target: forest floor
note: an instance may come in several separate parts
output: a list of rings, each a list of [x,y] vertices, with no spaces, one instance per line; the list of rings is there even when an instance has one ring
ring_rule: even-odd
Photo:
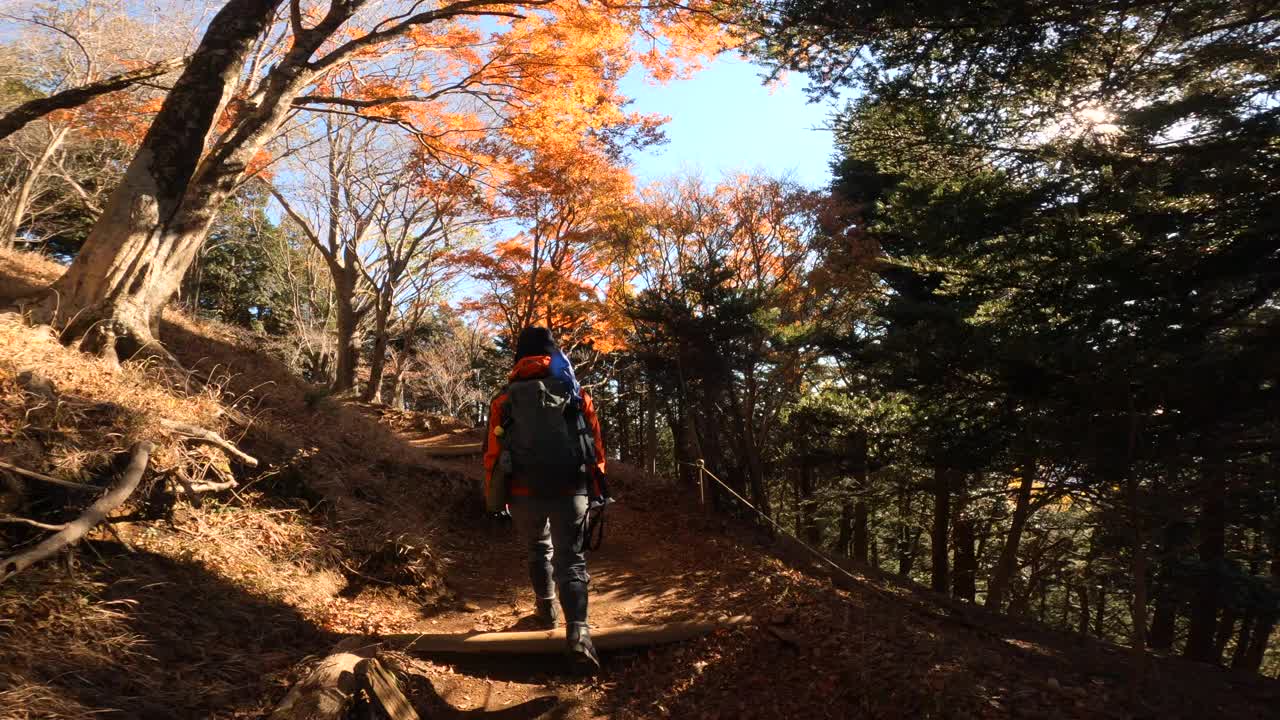
[[[111,523],[117,534],[96,530],[75,554],[0,583],[0,718],[248,718],[265,716],[317,658],[347,636],[525,629],[532,611],[523,550],[512,529],[487,525],[481,513],[479,456],[436,457],[437,448],[475,444],[478,432],[444,418],[389,411],[327,397],[289,374],[251,333],[170,313],[162,337],[186,367],[202,371],[201,390],[179,392],[163,374],[145,366],[113,370],[58,344],[45,329],[26,327],[15,313],[0,313],[0,460],[36,471],[89,479],[138,438],[156,437],[156,417],[171,417],[215,427],[264,462],[257,471],[235,466],[240,488],[193,506],[155,481],[137,505]],[[404,673],[412,700],[424,718],[1262,718],[1280,708],[1280,683],[1168,658],[1157,658],[1136,702],[1131,697],[1125,648],[998,617],[869,571],[838,585],[814,562],[787,552],[749,521],[704,513],[694,490],[617,465],[610,474],[619,502],[610,508],[605,546],[589,556],[593,626],[749,613],[755,622],[680,644],[606,654],[601,675],[588,679],[569,674],[561,657],[427,657],[386,653]],[[0,298],[23,295],[57,275],[57,265],[0,252]],[[74,513],[76,498],[29,487],[21,511],[53,522]],[[52,406],[21,383],[29,371],[49,378],[59,394]],[[185,458],[170,442],[157,451],[153,466],[161,475]],[[11,527],[0,535],[0,554],[39,535]]]

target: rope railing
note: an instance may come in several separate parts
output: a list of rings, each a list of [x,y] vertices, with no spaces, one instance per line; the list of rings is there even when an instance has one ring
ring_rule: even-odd
[[[767,521],[781,533],[795,542],[819,559],[846,577],[865,586],[864,579],[853,574],[827,557],[825,553],[813,547],[785,529],[781,524],[755,506],[707,468],[704,459],[700,458],[694,463],[683,463],[699,470],[699,481],[700,501],[704,506],[706,502],[705,483],[703,478],[710,478],[748,508]]]

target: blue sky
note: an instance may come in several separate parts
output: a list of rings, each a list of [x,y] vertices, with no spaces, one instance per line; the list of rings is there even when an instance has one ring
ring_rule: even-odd
[[[648,83],[638,71],[627,75],[622,84],[622,92],[636,100],[631,110],[664,114],[671,118],[665,129],[669,142],[634,157],[634,170],[641,181],[651,180],[686,169],[697,169],[710,179],[717,178],[723,171],[763,169],[771,174],[791,173],[794,179],[810,187],[824,187],[829,179],[829,164],[833,151],[832,133],[823,129],[833,109],[830,104],[808,104],[803,91],[805,78],[793,75],[781,86],[768,87],[762,82],[763,69],[749,62],[725,54],[689,80],[656,86]]]

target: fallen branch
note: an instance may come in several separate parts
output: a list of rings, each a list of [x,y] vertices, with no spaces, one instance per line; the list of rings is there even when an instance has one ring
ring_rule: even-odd
[[[121,505],[137,488],[145,471],[154,447],[153,442],[143,441],[134,446],[129,464],[118,482],[73,521],[67,523],[56,533],[30,549],[5,559],[0,565],[0,583],[32,565],[54,555],[64,548],[77,542],[85,536],[90,529],[106,518],[109,513]]]
[[[161,421],[163,427],[194,441],[212,445],[235,457],[245,464],[251,467],[257,467],[259,463],[257,459],[245,453],[233,444],[214,431],[189,424],[165,419]]]
[[[71,481],[64,480],[21,468],[4,462],[0,462],[0,468],[28,478],[73,489],[84,490],[97,490],[101,488],[95,486]]]
[[[65,524],[57,524],[57,525],[42,523],[31,519],[19,517],[6,516],[0,518],[0,523],[26,524],[41,529],[55,531],[59,531],[65,528]]]
[[[185,471],[180,470],[172,476],[182,488],[192,506],[197,508],[201,507],[201,501],[191,481],[186,475]]]
[[[390,646],[409,652],[426,653],[505,654],[549,654],[561,652],[565,647],[565,629],[542,631],[450,634],[398,634],[382,636],[382,640]],[[733,627],[750,622],[750,616],[737,616],[715,620],[676,622],[652,625],[625,625],[592,630],[592,639],[598,650],[614,650],[684,641],[721,629]]]
[[[191,493],[196,494],[209,492],[213,492],[237,488],[239,484],[235,479],[222,482],[212,482],[190,483],[186,489]]]

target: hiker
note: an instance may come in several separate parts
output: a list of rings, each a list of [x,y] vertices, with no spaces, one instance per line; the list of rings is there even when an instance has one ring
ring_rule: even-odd
[[[547,327],[528,327],[520,333],[516,345],[515,362],[507,385],[491,402],[484,458],[488,510],[498,512],[505,501],[522,540],[528,545],[530,579],[535,593],[537,621],[547,630],[559,627],[561,610],[565,619],[568,653],[577,668],[591,673],[599,669],[599,659],[590,638],[587,622],[589,576],[585,561],[586,525],[590,499],[604,497],[605,451],[599,424],[590,395],[580,388],[567,357],[560,351]]]

